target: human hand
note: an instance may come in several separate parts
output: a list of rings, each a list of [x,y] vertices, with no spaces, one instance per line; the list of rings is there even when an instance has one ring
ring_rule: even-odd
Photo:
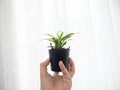
[[[59,75],[59,73],[58,72],[54,72],[54,75],[53,76],[48,73],[47,70],[47,66],[49,65],[50,59],[48,59],[44,62],[40,64],[40,71],[41,85],[41,90],[70,90],[72,85],[72,78],[75,72],[75,68],[73,60],[70,58],[69,59],[69,66],[68,70],[67,70],[61,60],[59,63],[59,65],[61,70],[63,74],[64,75]]]

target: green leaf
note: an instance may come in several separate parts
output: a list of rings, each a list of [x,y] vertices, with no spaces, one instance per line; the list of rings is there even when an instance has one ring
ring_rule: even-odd
[[[63,40],[63,41],[71,38],[74,33],[68,33],[70,34],[66,34],[61,40]]]
[[[64,32],[61,32],[59,36],[59,40],[61,40],[62,36],[63,36]]]
[[[54,38],[56,37],[51,34],[44,34],[52,38]]]
[[[66,45],[67,41],[66,41],[62,43],[61,47],[64,47],[62,46]]]
[[[52,41],[53,46],[52,44],[51,48],[54,47],[56,49],[60,49],[64,47],[67,43],[70,39],[71,41],[71,37],[72,37],[74,33],[69,33],[65,34],[64,32],[60,31],[56,33],[56,36],[49,34],[45,34],[48,36],[49,36],[46,40],[50,41],[51,43]]]

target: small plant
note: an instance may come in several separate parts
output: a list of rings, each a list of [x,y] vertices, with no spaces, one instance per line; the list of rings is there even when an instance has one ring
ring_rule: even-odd
[[[55,36],[51,34],[45,34],[50,37],[46,39],[49,41],[50,41],[50,46],[48,47],[59,50],[60,49],[64,48],[64,47],[67,43],[67,42],[71,40],[71,37],[75,34],[73,33],[66,33],[62,31],[58,32],[57,32],[56,36]]]
[[[48,47],[52,48],[47,51],[49,51],[49,55],[51,66],[51,70],[56,72],[60,72],[61,70],[59,66],[59,62],[61,59],[63,63],[68,70],[68,60],[69,56],[70,48],[65,48],[65,46],[68,42],[69,40],[70,42],[71,38],[74,34],[75,33],[66,33],[62,31],[60,31],[56,33],[56,35],[49,34],[45,34],[49,37],[45,40],[51,41],[50,42],[50,46]]]

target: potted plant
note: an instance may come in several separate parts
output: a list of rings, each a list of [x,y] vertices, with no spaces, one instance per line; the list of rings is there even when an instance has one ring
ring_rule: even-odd
[[[51,66],[51,70],[56,72],[60,72],[61,71],[59,65],[59,63],[60,59],[68,70],[68,61],[70,49],[70,47],[66,48],[65,49],[65,44],[66,46],[67,42],[71,40],[71,37],[75,34],[73,33],[66,33],[62,31],[59,32],[58,33],[57,31],[56,36],[51,34],[45,34],[48,36],[47,40],[50,41],[50,45],[49,48],[50,46],[49,53],[50,60]]]

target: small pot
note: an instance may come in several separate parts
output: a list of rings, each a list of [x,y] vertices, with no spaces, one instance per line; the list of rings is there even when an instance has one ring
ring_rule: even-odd
[[[68,63],[69,53],[70,49],[66,49],[64,48],[59,50],[55,49],[51,49],[49,50],[49,54],[51,66],[51,70],[56,72],[60,72],[61,70],[59,66],[59,61],[62,61],[66,68],[68,69]]]

